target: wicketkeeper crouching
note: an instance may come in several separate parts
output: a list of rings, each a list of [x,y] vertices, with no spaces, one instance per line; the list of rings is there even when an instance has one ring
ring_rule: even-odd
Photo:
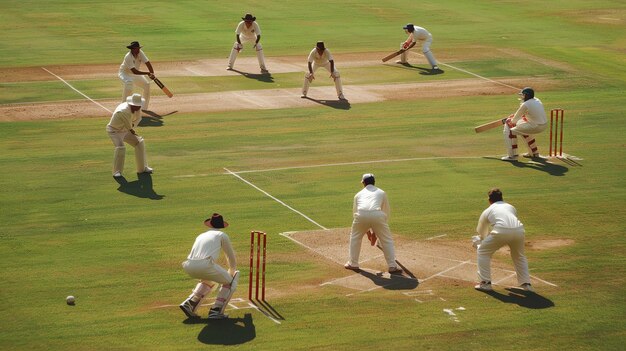
[[[217,284],[221,285],[215,302],[208,315],[208,319],[224,319],[228,317],[224,312],[237,286],[239,276],[239,272],[236,268],[236,258],[228,235],[219,229],[227,228],[228,224],[219,213],[214,213],[211,218],[205,220],[204,224],[211,229],[199,235],[196,239],[186,261],[182,262],[182,267],[189,276],[200,280],[189,297],[179,306],[188,318],[200,318],[196,312],[202,300]],[[225,253],[229,267],[228,271],[216,263],[222,249]]]

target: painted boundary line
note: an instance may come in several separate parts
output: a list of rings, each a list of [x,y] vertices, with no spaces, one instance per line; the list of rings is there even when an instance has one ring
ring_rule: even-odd
[[[442,65],[456,70],[473,76],[487,81],[496,84],[510,88],[519,91],[522,89],[517,87],[516,87],[500,82],[496,81],[480,75],[471,72],[454,66],[452,65],[441,62],[438,62],[439,65]],[[423,57],[425,57],[422,53],[416,53],[419,55]]]
[[[64,83],[68,86],[73,90],[92,102],[105,110],[110,113],[112,113],[112,111],[107,108],[91,98],[80,91],[78,90],[66,81],[59,76],[53,73],[44,67],[41,67],[42,69],[55,77]]]
[[[490,157],[497,157],[494,155],[489,155],[485,156],[469,156],[447,157],[443,156],[435,157],[425,157],[411,158],[393,159],[379,160],[361,161],[349,162],[335,163],[299,166],[275,168],[238,171],[233,171],[227,170],[227,174],[235,175],[249,173],[257,173],[277,171],[288,170],[306,169],[327,167],[346,166],[362,164],[388,163],[401,162],[417,161],[440,160],[465,159],[480,159]],[[200,174],[190,174],[173,176],[173,178],[185,178],[202,177],[212,175],[205,173]]]
[[[223,169],[227,171],[226,172],[232,175],[240,180],[256,189],[275,201],[301,216],[317,226],[322,229],[327,230],[326,228],[307,216],[301,212],[288,205],[282,201],[268,193],[252,183],[246,180],[237,174],[232,172],[226,168]]]
[[[299,166],[276,168],[262,169],[231,172],[233,174],[256,173],[276,171],[299,169],[304,169],[326,167],[345,166],[362,164],[385,163],[401,162],[414,161],[435,160],[454,159],[479,159],[493,156],[459,156],[457,157],[429,157],[409,158],[395,159],[377,160],[361,161],[349,162],[335,163],[323,164],[304,166]],[[186,177],[184,176],[178,176],[181,177]]]

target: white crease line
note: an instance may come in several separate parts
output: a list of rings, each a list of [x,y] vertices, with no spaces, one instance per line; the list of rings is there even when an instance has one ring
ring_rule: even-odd
[[[315,165],[287,167],[266,169],[250,170],[244,171],[230,172],[233,174],[254,173],[263,172],[279,171],[282,170],[303,169],[325,167],[342,166],[362,164],[383,163],[401,162],[412,161],[430,160],[451,159],[479,159],[491,156],[462,156],[458,157],[432,157],[412,158],[396,159],[378,160],[362,161],[339,163],[321,164]]]
[[[438,64],[443,65],[451,68],[465,73],[490,82],[510,88],[518,91],[522,89],[517,87],[516,87],[497,81],[490,79],[460,68],[456,67],[452,65],[440,62]]]
[[[57,75],[53,73],[44,67],[40,67],[44,70],[50,74],[54,76],[60,80],[72,89],[92,102],[110,113],[112,113],[112,111],[107,108],[89,97],[75,88],[70,84],[66,81]]]
[[[542,282],[546,284],[554,287],[558,287],[558,285],[551,283],[547,281],[541,279],[535,276],[531,275],[530,276],[530,277]]]
[[[517,275],[516,274],[515,272],[511,272],[510,275],[507,276],[494,282],[491,282],[495,285],[499,285],[499,283],[508,279],[512,278]]]
[[[261,309],[257,306],[250,302],[248,303],[251,308],[255,309],[260,312],[268,318],[278,324],[282,324],[281,322],[273,317],[267,312]]]
[[[464,261],[459,264],[455,266],[449,268],[436,274],[432,275],[431,276],[421,280],[422,283],[432,278],[443,275],[444,274],[449,271],[453,270],[467,263],[471,263],[471,261]]]
[[[299,241],[288,235],[289,233],[290,232],[287,232],[283,233],[279,233],[279,235],[280,235],[287,238],[300,245],[303,247],[304,247],[315,253],[320,254],[320,253],[313,248]],[[334,262],[341,265],[342,263],[338,261],[335,261],[334,259],[327,256],[321,255],[325,258],[329,259]]]
[[[441,234],[443,235],[439,235],[427,238],[424,240],[430,240],[442,237],[447,236],[447,234]]]
[[[228,173],[232,175],[261,192],[272,199],[291,210],[292,211],[300,215],[304,218],[308,220],[310,222],[316,225],[322,229],[326,230],[328,229],[319,224],[312,219],[305,215],[301,212],[293,208],[277,198],[248,181],[243,178],[240,176],[232,172],[226,168],[224,168]]]

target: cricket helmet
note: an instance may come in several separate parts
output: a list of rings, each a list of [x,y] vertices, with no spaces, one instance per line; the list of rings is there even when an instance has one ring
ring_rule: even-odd
[[[524,101],[534,98],[534,91],[533,89],[529,87],[525,87],[520,91],[519,95],[523,95],[524,97]]]

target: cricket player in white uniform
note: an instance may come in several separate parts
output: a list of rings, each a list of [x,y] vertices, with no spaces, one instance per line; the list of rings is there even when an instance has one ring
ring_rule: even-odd
[[[363,236],[369,231],[370,227],[379,239],[390,274],[402,274],[402,269],[398,267],[396,260],[394,244],[388,221],[390,214],[390,206],[386,193],[381,189],[375,186],[375,177],[372,173],[367,173],[362,176],[361,182],[364,188],[355,195],[353,202],[353,221],[351,229],[349,253],[350,258],[344,267],[350,270],[359,271],[359,258]]]
[[[524,253],[525,233],[524,227],[517,217],[516,209],[511,205],[503,201],[502,193],[499,189],[495,188],[488,192],[488,198],[490,206],[481,213],[476,230],[478,237],[474,241],[474,245],[477,249],[478,276],[480,280],[479,284],[474,287],[478,290],[487,291],[492,291],[491,280],[491,257],[501,247],[507,245],[510,249],[510,254],[514,264],[518,281],[522,288],[529,291],[533,291],[530,281],[527,260]]]
[[[539,157],[538,149],[534,135],[540,133],[546,129],[547,125],[547,120],[544,108],[542,103],[539,99],[534,97],[534,91],[531,87],[526,87],[518,94],[522,96],[522,102],[518,110],[508,118],[504,126],[503,132],[504,140],[508,155],[501,159],[505,161],[516,161],[518,157],[518,153],[517,136],[522,136],[528,145],[529,153],[522,155],[525,157],[534,158]]]
[[[319,41],[314,49],[310,53],[308,57],[308,71],[305,75],[301,98],[306,98],[307,96],[310,84],[315,78],[314,73],[320,67],[325,68],[330,74],[330,76],[334,81],[337,94],[339,100],[346,100],[343,94],[340,73],[336,69],[333,57],[329,50],[325,46],[324,42]]]
[[[258,61],[262,74],[266,74],[270,72],[266,68],[262,44],[260,43],[261,35],[261,31],[255,17],[248,13],[243,17],[241,22],[238,25],[235,32],[236,34],[236,40],[230,54],[227,70],[232,70],[238,54],[243,48],[243,43],[253,43],[253,47],[256,51]]]
[[[134,94],[127,98],[125,102],[117,106],[106,128],[106,130],[115,147],[113,166],[113,177],[122,177],[126,152],[125,143],[132,145],[135,149],[135,157],[137,169],[137,173],[152,173],[153,169],[149,167],[146,158],[145,146],[143,137],[136,134],[135,129],[141,120],[141,115],[140,111],[144,102],[140,94]]]
[[[147,111],[149,108],[150,94],[150,81],[145,77],[147,76],[151,79],[155,79],[153,67],[145,54],[141,49],[139,42],[134,41],[126,47],[131,50],[126,54],[122,63],[120,66],[118,75],[124,84],[123,91],[122,101],[125,101],[127,97],[133,93],[133,86],[135,85],[143,89],[143,96],[145,103],[142,109]],[[145,64],[149,71],[140,71],[141,64]]]
[[[430,32],[423,28],[410,23],[402,27],[409,36],[408,36],[407,40],[401,43],[401,49],[406,50],[401,55],[397,63],[405,64],[409,62],[407,60],[408,54],[408,50],[415,46],[419,40],[422,45],[422,50],[423,54],[427,59],[433,70],[439,70],[436,60],[430,48],[433,38]]]
[[[211,218],[205,220],[204,224],[211,229],[199,235],[196,239],[186,261],[182,263],[183,268],[188,275],[200,281],[193,290],[191,295],[179,306],[188,318],[196,318],[200,317],[195,313],[203,298],[219,283],[220,288],[215,302],[208,315],[208,319],[224,319],[228,317],[223,313],[237,286],[239,275],[235,254],[228,235],[220,229],[227,228],[228,224],[219,213],[214,213]],[[229,266],[228,271],[216,263],[223,249]]]

